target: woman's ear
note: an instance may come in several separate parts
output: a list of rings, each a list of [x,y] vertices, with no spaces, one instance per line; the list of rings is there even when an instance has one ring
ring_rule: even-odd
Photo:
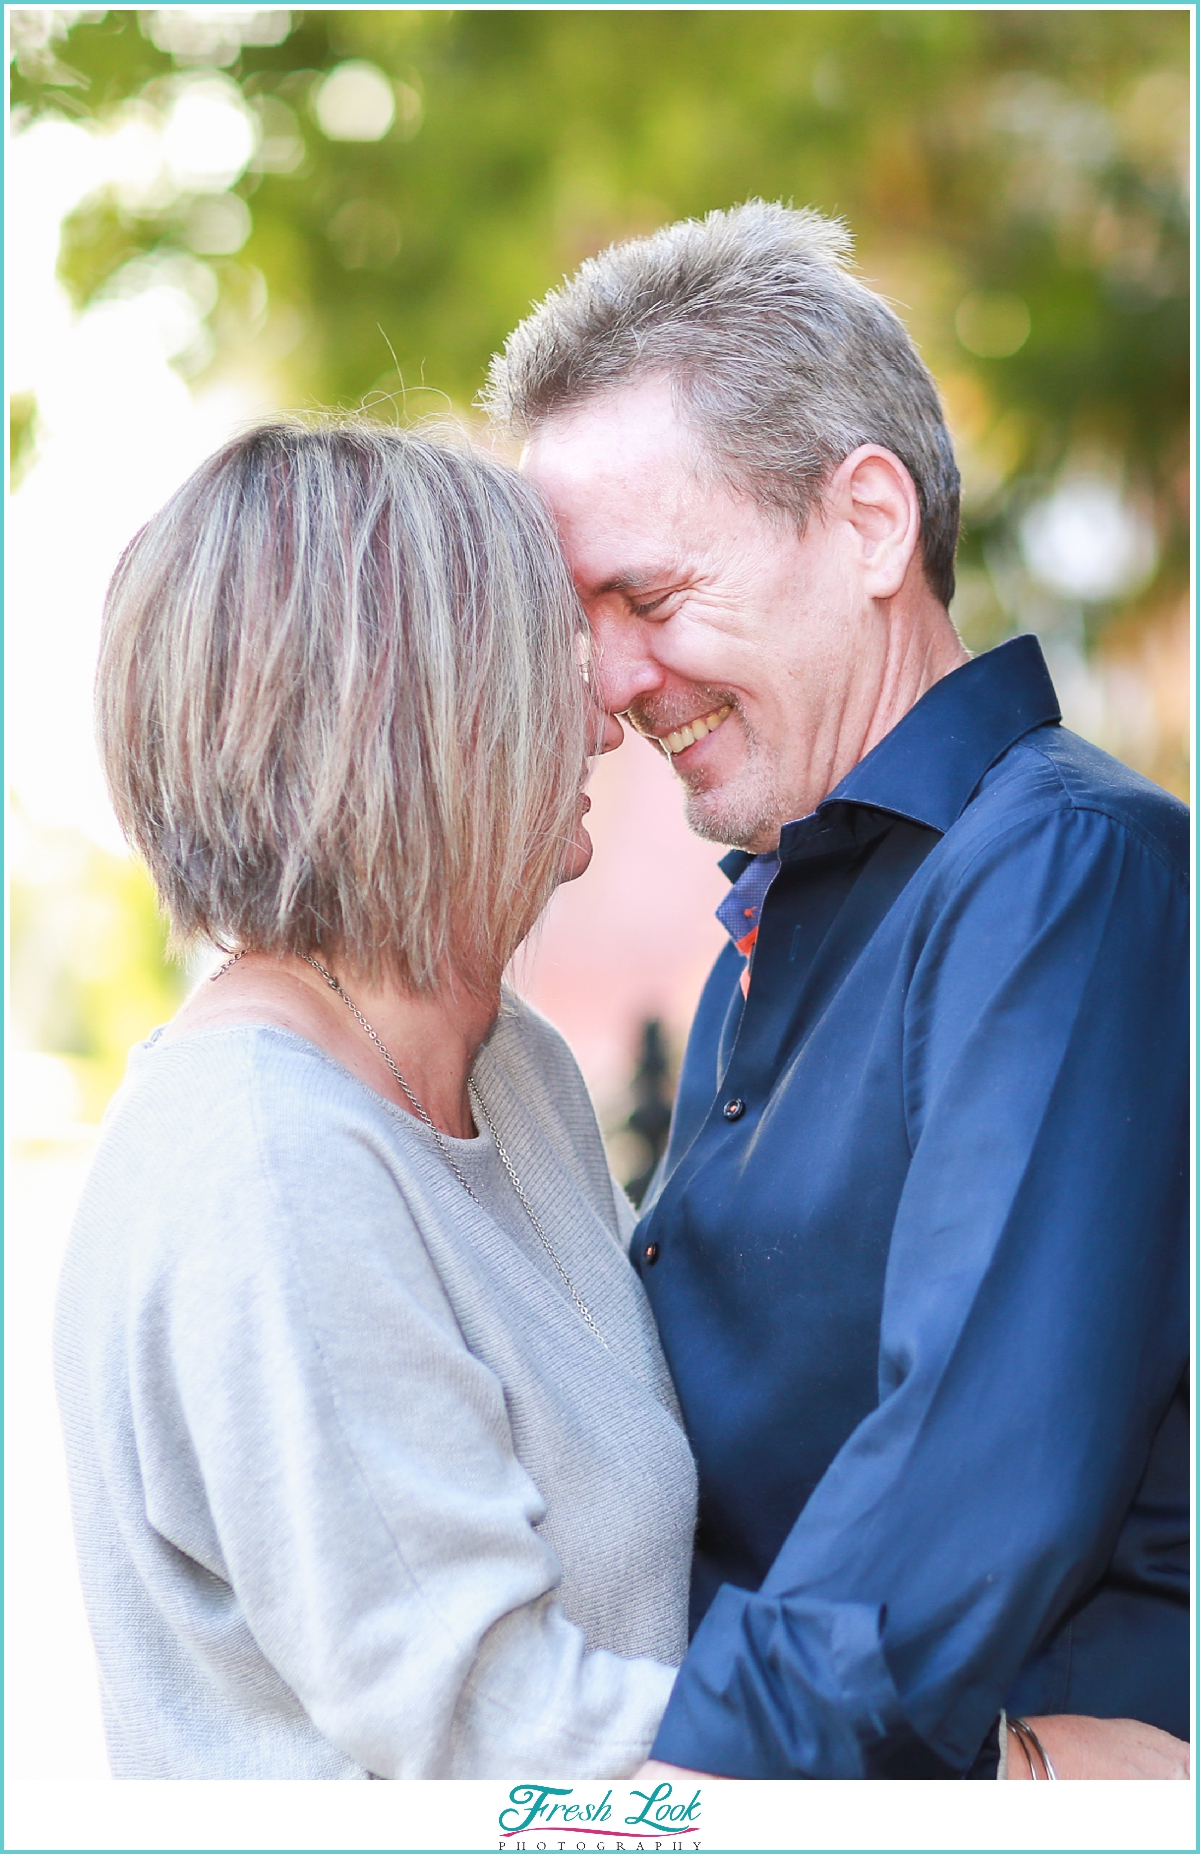
[[[920,541],[920,510],[915,484],[906,466],[892,452],[875,445],[863,445],[846,457],[831,477],[826,502],[827,512],[845,521],[853,531],[860,556],[863,587],[869,598],[890,599],[900,591]]]

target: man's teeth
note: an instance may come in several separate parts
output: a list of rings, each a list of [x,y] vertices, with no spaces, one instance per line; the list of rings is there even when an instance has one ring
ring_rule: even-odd
[[[715,730],[731,711],[731,706],[727,705],[696,719],[662,738],[660,743],[669,754],[674,756]]]

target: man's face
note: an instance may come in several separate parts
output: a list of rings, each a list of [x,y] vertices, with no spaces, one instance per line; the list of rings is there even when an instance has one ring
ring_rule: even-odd
[[[864,624],[870,617],[845,524],[812,517],[805,531],[708,479],[695,438],[676,418],[668,383],[657,378],[618,390],[538,427],[521,466],[550,505],[596,641],[601,693],[606,707],[661,744],[686,790],[688,822],[701,837],[758,851],[774,847],[783,822],[810,812],[836,782]]]

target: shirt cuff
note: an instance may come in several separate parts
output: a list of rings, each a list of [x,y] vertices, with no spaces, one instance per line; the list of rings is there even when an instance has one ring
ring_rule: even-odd
[[[970,1780],[1001,1780],[1007,1776],[1006,1714],[1002,1711],[989,1730],[975,1759],[963,1776]]]
[[[882,1648],[882,1606],[798,1596],[774,1597],[725,1585],[719,1590],[696,1635],[675,1684],[650,1756],[659,1761],[720,1776],[753,1780],[890,1778],[959,1779],[964,1767],[947,1762],[918,1735],[906,1717]]]

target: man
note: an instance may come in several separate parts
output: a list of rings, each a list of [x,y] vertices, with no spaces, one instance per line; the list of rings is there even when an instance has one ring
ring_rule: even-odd
[[[1021,637],[971,661],[950,619],[959,481],[936,389],[896,316],[847,271],[845,234],[820,216],[757,202],[614,249],[589,263],[520,326],[492,370],[490,409],[527,440],[524,467],[552,507],[594,633],[603,702],[671,755],[694,831],[728,846],[727,946],[705,987],[684,1061],[663,1184],[632,1249],[656,1314],[702,1475],[692,1642],[653,1752],[672,1765],[736,1777],[950,1777],[985,1771],[999,1712],[1090,1714],[1187,1732],[1187,825],[1182,805],[1066,731],[1035,639]],[[1071,1774],[1160,1774],[1102,1764]]]

